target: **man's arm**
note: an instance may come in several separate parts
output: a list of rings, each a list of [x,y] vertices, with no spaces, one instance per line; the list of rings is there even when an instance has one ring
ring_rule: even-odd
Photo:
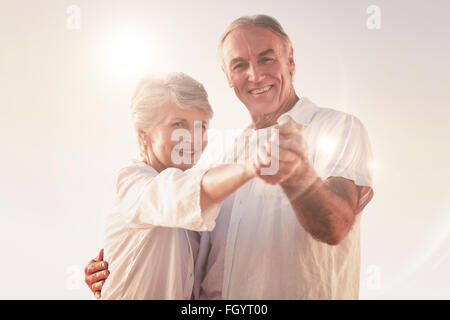
[[[308,147],[301,133],[302,125],[289,121],[278,127],[279,140],[272,138],[267,147],[271,162],[278,161],[278,170],[276,174],[270,175],[258,175],[265,181],[274,184],[280,184],[289,199],[299,221],[305,229],[316,239],[331,245],[339,244],[351,228],[356,216],[373,197],[373,192],[370,187],[358,186],[351,180],[340,177],[330,177],[323,182],[309,164],[307,152]],[[260,173],[262,168],[272,165],[258,158],[255,169]],[[271,150],[275,148],[279,151],[277,155]]]
[[[281,184],[282,188],[289,199],[299,221],[302,225],[313,237],[330,245],[338,245],[350,230],[354,222],[356,215],[362,211],[365,206],[373,197],[373,189],[367,186],[358,186],[351,180],[341,177],[331,177],[325,180],[321,180],[310,166],[306,163],[306,168],[301,175],[293,177]]]

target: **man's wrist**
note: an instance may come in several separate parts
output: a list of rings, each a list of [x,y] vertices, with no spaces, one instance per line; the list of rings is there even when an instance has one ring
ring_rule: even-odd
[[[306,167],[301,174],[296,175],[279,184],[283,189],[286,194],[291,201],[299,198],[304,196],[308,193],[313,189],[315,189],[314,185],[322,180],[320,178],[316,173],[313,168],[306,164]]]

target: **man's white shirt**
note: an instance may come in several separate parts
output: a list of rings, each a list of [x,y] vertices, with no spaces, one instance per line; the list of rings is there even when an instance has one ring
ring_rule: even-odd
[[[341,243],[335,246],[331,246],[314,239],[300,224],[290,203],[280,186],[267,184],[255,177],[226,199],[223,203],[213,232],[202,232],[199,251],[196,263],[194,297],[201,299],[357,299],[359,291],[360,259],[360,246],[359,229],[361,214],[357,215],[353,226]],[[354,181],[356,185],[372,187],[372,174],[370,166],[372,155],[369,138],[363,124],[355,117],[335,110],[318,107],[304,96],[287,114],[296,122],[304,125],[302,133],[309,146],[309,162],[319,176],[323,179],[334,176],[347,178]],[[243,149],[233,148],[238,154],[232,151],[222,152],[208,146],[197,167],[216,165],[233,162],[233,156],[240,157]],[[255,149],[257,131],[249,129],[241,137],[250,136],[249,145]],[[237,139],[237,145],[244,144]]]

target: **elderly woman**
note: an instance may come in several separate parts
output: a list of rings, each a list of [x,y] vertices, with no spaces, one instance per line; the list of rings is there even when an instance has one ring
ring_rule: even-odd
[[[213,113],[203,86],[191,77],[181,73],[171,73],[161,77],[148,77],[138,83],[131,104],[131,115],[137,133],[142,159],[120,170],[116,182],[115,202],[112,209],[106,218],[104,252],[111,272],[102,289],[102,299],[191,299],[194,279],[194,261],[198,251],[199,235],[196,231],[209,231],[214,228],[221,201],[255,175],[255,169],[251,163],[231,164],[209,169],[190,169],[206,147],[206,128]]]

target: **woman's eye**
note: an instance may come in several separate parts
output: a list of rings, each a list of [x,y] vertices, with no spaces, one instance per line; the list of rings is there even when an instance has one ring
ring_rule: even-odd
[[[206,129],[206,124],[202,123],[204,124],[199,125],[201,124],[197,124],[196,123],[195,128],[200,128],[201,126],[202,129]]]
[[[182,125],[182,123],[181,122],[177,122],[172,124],[174,125],[172,126],[181,127]]]

